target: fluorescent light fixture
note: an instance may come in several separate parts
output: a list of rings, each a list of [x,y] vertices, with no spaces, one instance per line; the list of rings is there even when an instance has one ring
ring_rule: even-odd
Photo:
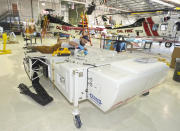
[[[176,7],[174,5],[170,4],[167,3],[160,0],[150,0],[152,1],[163,5],[171,7]]]
[[[45,3],[41,3],[42,6],[45,6]]]
[[[169,0],[170,2],[174,2],[175,3],[180,4],[180,0]]]

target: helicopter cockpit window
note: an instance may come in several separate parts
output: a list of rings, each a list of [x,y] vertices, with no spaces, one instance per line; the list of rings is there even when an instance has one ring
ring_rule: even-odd
[[[166,31],[168,26],[167,24],[161,24],[161,31]]]
[[[158,30],[159,24],[154,24],[152,28],[153,31],[157,31]]]

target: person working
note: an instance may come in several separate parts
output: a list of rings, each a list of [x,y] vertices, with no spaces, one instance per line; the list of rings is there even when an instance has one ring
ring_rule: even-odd
[[[121,52],[123,51],[121,50],[126,50],[126,43],[124,37],[118,36],[118,40],[114,43],[114,47],[115,49],[118,53]]]
[[[83,35],[85,36],[80,37],[80,39],[75,39],[71,41],[68,43],[63,42],[61,45],[61,48],[74,48],[72,47],[77,48],[80,46],[84,46],[83,47],[90,41],[88,37],[89,36]]]
[[[33,49],[31,50],[42,52],[40,53],[45,53],[49,54],[47,53],[52,53],[58,49],[59,48],[79,48],[81,50],[85,50],[86,54],[85,52],[85,56],[87,53],[87,48],[85,48],[85,45],[90,41],[87,35],[83,35],[85,36],[80,37],[80,39],[75,39],[71,41],[67,42],[62,42],[59,37],[57,40],[57,44],[56,44],[52,46],[31,46],[27,48],[29,49]]]

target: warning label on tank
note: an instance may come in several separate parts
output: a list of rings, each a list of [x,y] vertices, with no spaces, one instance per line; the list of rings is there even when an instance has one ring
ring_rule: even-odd
[[[90,97],[96,104],[101,105],[102,104],[101,100],[96,97],[92,94],[90,92]]]

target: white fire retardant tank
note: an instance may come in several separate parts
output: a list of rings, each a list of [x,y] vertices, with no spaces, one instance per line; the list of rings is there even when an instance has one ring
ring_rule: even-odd
[[[165,77],[167,73],[168,69],[168,68],[164,63],[153,60],[149,61],[141,59],[128,59],[130,60],[125,60],[111,63],[110,65],[93,68],[89,69],[88,74],[88,97],[90,101],[91,101],[104,112],[116,107],[121,104],[125,102],[134,96],[142,94],[149,91],[152,88],[162,81]]]

